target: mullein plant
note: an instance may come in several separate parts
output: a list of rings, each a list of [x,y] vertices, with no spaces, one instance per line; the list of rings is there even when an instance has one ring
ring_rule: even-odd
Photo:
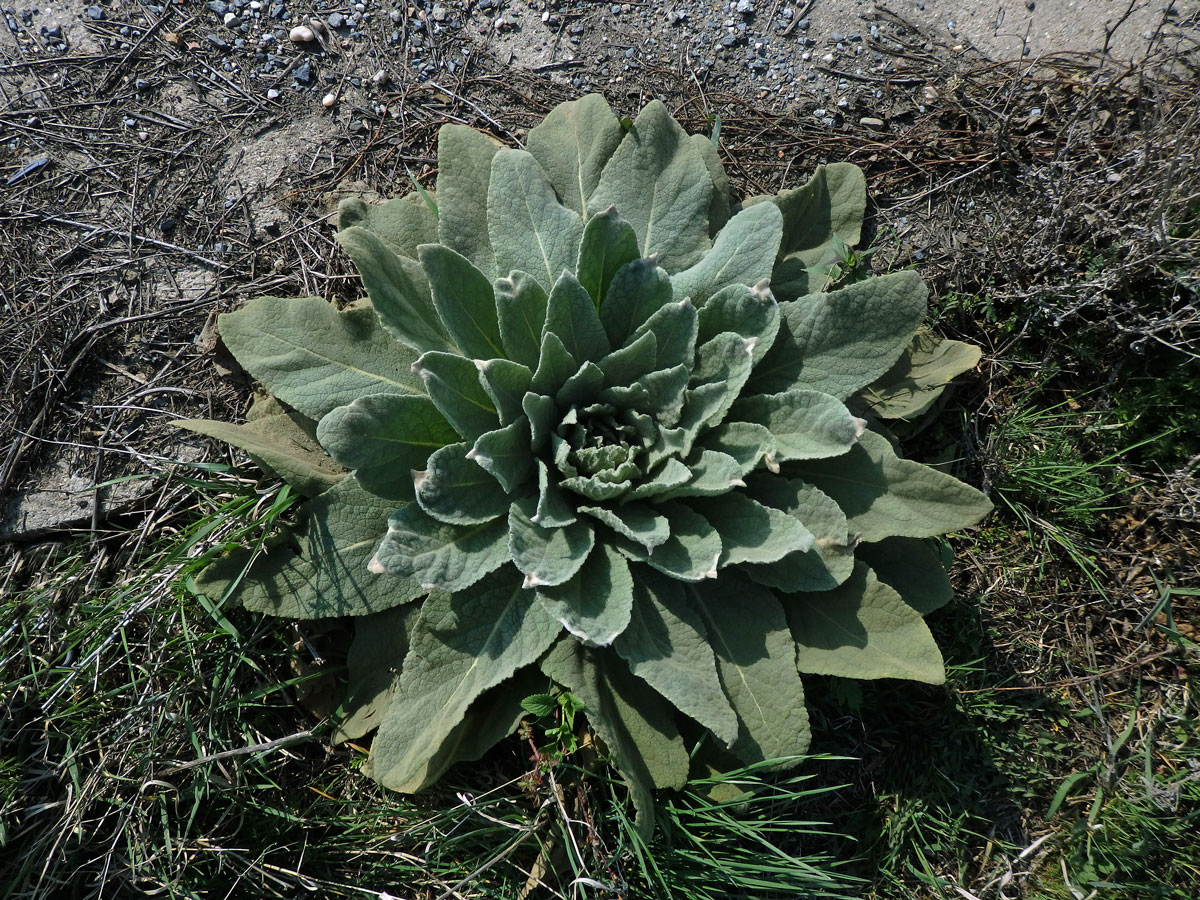
[[[244,425],[192,420],[178,424],[241,447],[305,498],[297,522],[256,550],[234,549],[199,575],[197,587],[211,598],[290,618],[350,617],[349,690],[336,736],[356,739],[377,728],[366,767],[375,780],[396,791],[417,792],[457,761],[476,758],[518,727],[524,699],[553,685],[576,696],[649,828],[654,788],[681,788],[694,755],[735,766],[802,755],[811,741],[801,674],[944,681],[943,659],[922,617],[951,599],[951,588],[934,537],[977,524],[991,507],[984,495],[942,472],[901,457],[887,425],[925,414],[952,377],[975,365],[977,349],[923,332],[927,290],[913,271],[845,279],[842,256],[859,242],[866,200],[862,171],[844,162],[821,166],[805,186],[733,204],[714,140],[686,133],[657,100],[631,121],[617,119],[601,95],[558,105],[516,150],[464,125],[444,125],[439,134],[437,187],[377,205],[343,201],[337,238],[361,274],[367,298],[340,309],[319,298],[259,298],[219,319],[223,342],[264,391]]]

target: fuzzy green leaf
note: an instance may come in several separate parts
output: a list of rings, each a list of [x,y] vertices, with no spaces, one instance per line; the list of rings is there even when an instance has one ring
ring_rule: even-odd
[[[370,564],[371,571],[409,577],[426,586],[452,592],[464,590],[509,561],[507,520],[502,516],[485,523],[470,525],[452,525],[440,522],[426,514],[415,502],[393,513],[388,519],[387,530]]]
[[[417,191],[413,191],[401,198],[393,199],[380,204],[368,204],[358,198],[343,198],[338,207],[338,225],[340,230],[358,226],[374,232],[391,250],[416,261],[418,245],[438,242],[438,217]]]
[[[605,301],[598,312],[612,346],[621,348],[649,318],[665,306],[671,303],[673,297],[669,274],[652,258],[634,259],[618,269],[611,281]]]
[[[670,303],[660,308],[643,323],[633,334],[635,339],[647,333],[653,333],[657,341],[657,365],[660,370],[666,370],[681,365],[691,367],[694,360],[698,318],[694,306],[686,299]]]
[[[655,371],[657,355],[657,338],[648,332],[621,349],[612,352],[598,361],[597,365],[604,376],[604,382],[608,385],[630,385]]]
[[[492,173],[487,202],[487,224],[499,272],[517,270],[530,273],[544,286],[552,286],[564,271],[574,272],[577,266],[579,249],[584,229],[583,221],[579,214],[561,205],[546,175],[532,155],[525,151],[507,149],[497,152],[492,162]]]
[[[533,458],[530,452],[530,433],[528,420],[521,419],[501,429],[483,434],[477,440],[467,456],[492,475],[509,495],[515,492],[533,475]]]
[[[686,428],[714,427],[720,424],[736,401],[750,375],[755,338],[745,338],[733,332],[723,332],[697,348],[691,379],[691,388],[681,418],[681,425]]]
[[[770,291],[760,284],[753,287],[734,285],[727,287],[710,297],[698,313],[698,341],[704,343],[724,332],[734,332],[745,338],[756,338],[752,352],[752,362],[755,366],[766,354],[772,345],[779,330],[780,318],[779,306]]]
[[[443,245],[421,245],[418,251],[421,264],[427,274],[433,304],[453,341],[466,357],[484,360],[505,357],[498,323],[495,297],[491,281],[462,255]]]
[[[878,579],[866,565],[858,564],[848,580],[833,591],[788,595],[783,601],[792,635],[798,646],[797,666],[801,672],[857,678],[902,678],[940,685],[945,679],[943,659],[936,643],[919,613],[903,602],[899,594]]]
[[[864,423],[853,416],[842,402],[827,394],[809,390],[790,390],[775,394],[744,397],[732,406],[731,416],[738,420],[762,425],[770,431],[774,439],[774,454],[779,461],[837,457],[845,453],[855,444]]]
[[[534,369],[538,363],[549,293],[533,277],[523,272],[512,272],[508,277],[497,280],[494,285],[499,327],[508,359]]]
[[[409,633],[420,612],[420,605],[411,604],[360,617],[356,620],[354,637],[347,651],[347,696],[342,705],[347,714],[338,722],[332,741],[357,740],[377,727],[394,699],[399,669],[409,647]]]
[[[632,227],[611,207],[590,219],[586,224],[580,250],[578,269],[578,278],[591,297],[597,309],[602,308],[615,275],[623,267],[639,257],[637,239]]]
[[[598,184],[587,208],[593,215],[613,205],[632,226],[637,235],[642,256],[657,254],[662,265],[670,270],[684,269],[696,262],[709,247],[707,214],[712,196],[713,186],[703,156],[659,100],[654,100],[643,109],[603,170]]]
[[[637,815],[636,823],[640,834],[648,839],[654,828],[654,787],[681,789],[687,778],[688,756],[668,706],[654,691],[646,691],[618,658],[611,654],[582,647],[574,640],[560,640],[540,662],[543,673],[584,701],[589,722],[606,745],[618,770],[629,786]]]
[[[681,711],[706,727],[728,746],[736,740],[738,729],[737,717],[723,692],[706,631],[700,617],[687,601],[683,587],[675,581],[645,571],[638,579],[634,592],[633,614],[628,626],[615,641],[614,648],[628,664],[632,673],[643,680]]]
[[[552,334],[561,340],[565,348],[579,362],[599,360],[610,352],[611,346],[591,298],[579,281],[570,273],[564,271],[554,284],[549,297],[543,335]]]
[[[795,662],[795,646],[783,609],[767,589],[724,575],[721,581],[693,587],[694,602],[705,625],[724,690],[738,717],[738,736],[730,750],[746,764],[805,753],[811,739],[802,683]]]
[[[778,509],[761,504],[740,492],[731,492],[720,496],[691,499],[688,504],[714,526],[720,537],[723,549],[719,563],[721,567],[742,563],[772,563],[792,553],[805,553],[814,546],[814,536],[798,519]]]
[[[174,420],[169,423],[225,442],[246,451],[263,465],[306,497],[314,497],[338,483],[345,476],[345,469],[334,461],[283,412],[242,424],[236,424],[215,420]]]
[[[992,508],[986,496],[954,478],[930,467],[897,457],[887,439],[867,430],[848,453],[832,459],[806,461],[793,464],[796,473],[832,497],[846,514],[850,530],[861,532],[861,540],[872,542],[893,536],[924,538],[936,536],[978,524]]]
[[[814,545],[808,551],[789,554],[776,562],[763,565],[746,565],[743,571],[756,582],[788,592],[830,590],[848,578],[854,567],[854,541],[849,537],[845,515],[834,501],[815,487],[795,478],[787,478],[776,475],[756,475],[747,478],[747,494],[762,504],[785,512],[802,523],[814,538]]]
[[[535,514],[540,525],[545,528],[558,528],[573,524],[577,519],[574,508],[569,503],[564,492],[551,477],[547,466],[542,460],[535,460],[538,479],[538,499]]]
[[[493,359],[484,361],[475,360],[481,384],[495,406],[501,424],[508,426],[524,416],[523,399],[529,388],[532,381],[533,373],[527,366],[504,359]]]
[[[783,301],[809,294],[813,289],[822,289],[832,263],[836,262],[835,237],[849,248],[859,243],[866,204],[865,177],[857,166],[847,163],[818,166],[809,182],[799,188],[785,191],[773,197],[758,196],[748,199],[745,204],[749,208],[766,201],[778,206],[783,215],[783,234],[777,267],[773,279],[774,293]],[[810,274],[817,273],[819,282],[810,286]]]
[[[546,333],[542,339],[541,352],[531,385],[531,392],[538,394],[555,394],[572,375],[578,371],[579,363],[554,333]]]
[[[537,603],[531,592],[521,590],[511,572],[493,574],[472,591],[455,594],[434,592],[425,603],[411,634],[411,648],[405,660],[397,691],[405,702],[391,704],[373,744],[373,774],[384,786],[401,791],[415,791],[426,782],[425,768],[449,733],[462,719],[472,701],[484,691],[504,681],[518,669],[535,661],[550,645],[562,627]]]
[[[205,568],[196,579],[199,589],[217,603],[228,593],[228,599],[256,611],[289,618],[309,619],[353,615],[366,615],[404,604],[426,593],[417,579],[377,575],[368,571],[368,565],[396,505],[365,491],[351,475],[306,505],[295,536],[295,548],[277,540],[255,559],[249,549],[238,549]]]
[[[500,148],[497,142],[482,133],[463,125],[451,124],[442,127],[438,134],[438,165],[437,194],[439,243],[463,255],[488,277],[493,279],[498,273],[488,229],[488,202],[490,178],[493,158]]]
[[[458,436],[428,397],[376,394],[359,398],[349,405],[336,408],[322,419],[317,428],[317,438],[334,459],[355,472],[360,485],[371,492],[390,499],[413,499],[412,469],[424,469],[431,453],[457,440]]]
[[[704,134],[694,134],[689,136],[689,140],[699,150],[704,161],[713,185],[713,190],[708,213],[710,237],[715,236],[730,218],[730,185],[722,164],[715,140]]]
[[[617,533],[641,545],[649,552],[666,541],[670,534],[668,520],[658,512],[656,507],[635,503],[627,503],[614,508],[581,506],[578,511],[586,513],[610,528]]]
[[[373,232],[357,227],[338,231],[335,238],[351,258],[362,279],[372,304],[384,329],[398,341],[420,352],[452,349],[454,345],[434,306],[425,273],[416,261],[396,254]]]
[[[686,505],[676,502],[664,502],[657,505],[658,510],[668,519],[671,537],[648,553],[643,545],[621,540],[618,545],[628,558],[644,562],[663,573],[679,580],[693,582],[716,577],[717,566],[722,550],[721,540],[715,528],[704,518]]]
[[[634,583],[628,564],[613,548],[602,545],[592,552],[576,575],[560,586],[543,586],[537,589],[538,597],[547,611],[563,624],[566,630],[589,646],[608,646],[629,624],[633,602]]]
[[[686,497],[701,497],[725,494],[744,484],[742,477],[744,473],[742,465],[735,459],[727,454],[712,450],[702,449],[693,453],[686,466],[690,473],[690,479],[684,484],[665,492],[664,499],[672,499]]]
[[[421,379],[432,402],[464,440],[473,441],[483,434],[500,428],[499,415],[491,398],[481,383],[478,369],[472,360],[455,354],[431,352],[421,355],[412,368]]]
[[[219,317],[219,331],[227,347],[242,366],[274,396],[307,417],[319,421],[328,411],[368,394],[422,395],[427,392],[411,370],[415,355],[388,336],[369,305],[351,307],[341,312],[321,298],[285,299],[263,297],[237,310]]]
[[[456,442],[437,450],[429,457],[426,470],[413,475],[417,501],[425,512],[440,521],[451,524],[472,525],[487,522],[506,513],[511,500],[497,479],[471,458],[472,444]]]
[[[511,505],[508,518],[510,556],[513,562],[525,576],[524,587],[536,587],[561,585],[573,577],[580,569],[591,552],[595,542],[594,530],[589,524],[579,521],[560,527],[544,527],[533,520],[537,513],[537,503],[532,499],[518,500]]]
[[[692,476],[691,470],[677,458],[669,458],[654,474],[649,480],[644,481],[635,487],[623,498],[623,502],[631,502],[654,497],[662,496],[688,482]]]
[[[774,453],[774,438],[770,431],[761,425],[743,422],[725,422],[700,437],[699,445],[704,449],[720,452],[734,459],[739,465],[743,474],[751,472],[763,458]]]
[[[728,221],[717,237],[711,250],[695,265],[670,277],[675,297],[689,297],[695,306],[701,309],[714,294],[731,285],[755,285],[770,279],[782,236],[783,222],[781,212],[772,204],[763,204],[744,209]]]
[[[779,305],[782,316],[781,328],[770,351],[756,368],[748,389],[756,393],[773,393],[795,388],[818,390],[844,400],[888,371],[908,345],[926,313],[927,289],[915,272],[903,271],[851,284],[830,294],[813,294]]]
[[[584,217],[588,201],[600,180],[601,172],[621,141],[624,133],[618,121],[602,95],[592,94],[556,106],[543,121],[529,131],[527,138],[527,149],[543,169],[563,205]]]
[[[942,394],[947,384],[956,376],[972,369],[978,364],[982,354],[980,348],[963,342],[942,339],[923,331],[918,333],[893,367],[873,383],[861,391],[859,395],[873,413],[881,418],[912,420],[924,414]]]
[[[925,616],[950,602],[954,596],[953,588],[939,553],[928,541],[911,538],[893,537],[874,543],[862,543],[856,550],[855,556],[872,569],[879,580],[899,593],[904,602]]]

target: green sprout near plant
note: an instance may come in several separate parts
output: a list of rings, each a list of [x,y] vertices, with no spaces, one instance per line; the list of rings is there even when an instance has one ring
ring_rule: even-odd
[[[821,165],[806,186],[733,204],[714,141],[687,134],[655,100],[627,125],[596,95],[560,105],[529,133],[526,149],[510,149],[463,125],[439,131],[437,188],[373,206],[349,199],[341,206],[338,239],[357,267],[369,298],[339,309],[319,298],[260,298],[220,318],[220,335],[237,360],[268,391],[243,426],[203,420],[180,424],[238,445],[308,498],[299,519],[258,553],[236,550],[201,574],[198,587],[211,597],[287,618],[354,617],[357,631],[348,657],[350,692],[336,737],[357,738],[376,728],[367,770],[387,788],[415,792],[512,733],[547,679],[582,703],[587,720],[630,789],[642,828],[652,828],[653,788],[681,788],[693,764],[720,770],[802,755],[811,741],[801,673],[942,682],[943,659],[921,616],[950,600],[951,586],[930,538],[971,526],[991,509],[984,495],[941,472],[901,457],[885,423],[929,408],[948,381],[978,360],[977,350],[920,332],[928,291],[913,271],[863,278],[823,293],[860,238],[866,199],[863,172],[849,164]]]

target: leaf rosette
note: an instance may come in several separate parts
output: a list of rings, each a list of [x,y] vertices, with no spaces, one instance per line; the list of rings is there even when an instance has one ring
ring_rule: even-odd
[[[308,498],[299,522],[259,555],[235,551],[202,573],[201,588],[256,610],[301,618],[354,616],[358,625],[349,660],[352,693],[339,734],[356,738],[377,727],[369,767],[381,784],[418,791],[456,761],[476,757],[516,727],[522,699],[553,681],[578,696],[644,814],[654,787],[679,787],[688,775],[685,718],[709,734],[714,755],[750,763],[801,754],[810,741],[800,673],[942,681],[943,660],[921,616],[950,599],[949,581],[929,538],[978,523],[990,507],[983,495],[946,474],[900,457],[884,422],[925,413],[949,380],[976,363],[977,350],[921,332],[927,290],[907,271],[831,287],[836,250],[858,243],[865,204],[864,176],[851,164],[824,165],[804,187],[732,206],[714,142],[685,132],[656,100],[626,129],[598,95],[559,105],[529,134],[526,149],[509,149],[462,125],[442,127],[436,189],[373,206],[345,200],[337,238],[360,272],[368,298],[340,311],[321,299],[261,298],[219,319],[224,344],[272,396],[244,426],[204,421],[182,424],[241,446]]]

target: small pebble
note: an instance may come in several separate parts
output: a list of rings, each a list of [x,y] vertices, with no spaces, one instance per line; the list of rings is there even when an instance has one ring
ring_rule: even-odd
[[[292,28],[289,33],[289,38],[292,42],[301,43],[307,43],[315,40],[315,34],[309,27],[302,25],[297,25]]]
[[[327,20],[330,27],[335,29],[339,29],[343,27],[345,23],[345,18],[341,13],[335,12],[330,14]]]
[[[266,96],[268,100],[275,100],[280,96],[280,92],[273,88],[268,90]]]
[[[226,12],[223,17],[223,24],[227,27],[234,28],[240,24],[240,20],[236,14],[232,12]]]
[[[94,20],[101,20],[105,19],[105,12],[101,7],[94,5],[87,8],[87,15]]]
[[[328,93],[323,97],[322,101],[322,105],[327,108],[332,107],[336,101],[336,97],[334,93]]]
[[[743,14],[752,14],[755,10],[752,0],[738,0],[736,8],[737,12]]]
[[[866,127],[874,129],[880,129],[884,128],[885,124],[883,120],[875,117],[863,117],[859,119],[859,124]]]

